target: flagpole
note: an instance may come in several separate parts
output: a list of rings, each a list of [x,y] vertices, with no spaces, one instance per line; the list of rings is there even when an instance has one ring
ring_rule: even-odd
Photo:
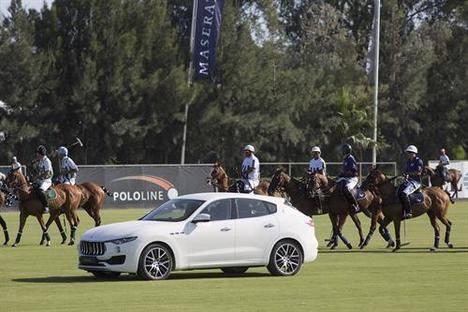
[[[374,7],[375,29],[375,38],[373,38],[375,46],[374,61],[374,69],[373,73],[374,87],[374,117],[373,140],[372,162],[375,167],[377,160],[377,141],[378,127],[377,129],[378,123],[378,92],[379,80],[378,82],[379,74],[379,52],[380,30],[380,0],[374,0]]]
[[[190,46],[190,59],[188,73],[188,87],[190,88],[193,83],[193,55],[194,45],[196,30],[196,20],[197,16],[198,0],[193,0],[192,19],[191,29]],[[180,164],[185,164],[185,160],[186,140],[187,135],[188,113],[189,107],[195,97],[192,96],[189,102],[186,102],[185,106],[184,121],[182,141],[181,155],[180,160]]]

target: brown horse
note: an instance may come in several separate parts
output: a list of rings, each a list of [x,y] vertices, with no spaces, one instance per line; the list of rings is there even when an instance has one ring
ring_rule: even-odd
[[[299,180],[289,177],[283,170],[279,169],[275,173],[270,184],[269,193],[279,188],[283,188],[290,198],[293,205],[303,213],[309,216],[318,215],[328,213],[332,226],[333,234],[328,247],[335,249],[338,245],[338,239],[339,237],[350,250],[352,246],[343,234],[342,230],[350,210],[349,204],[340,193],[336,187],[334,186],[329,189],[325,189],[323,198],[317,198],[311,197],[305,189],[305,184]],[[356,213],[350,215],[357,228],[360,238],[359,248],[364,248],[369,241],[376,227],[377,222],[382,222],[383,216],[378,208],[380,203],[379,199],[370,192],[366,192],[365,197],[358,201],[362,211],[369,211],[373,221],[373,229],[371,228],[370,234],[364,240],[361,223]],[[316,193],[319,187],[323,189],[326,180],[320,175],[316,175],[316,179],[311,183]],[[394,244],[388,232],[380,232],[390,247]]]
[[[9,235],[6,223],[0,214],[0,224],[3,230],[4,235],[5,239],[3,245],[7,245],[9,241]],[[7,196],[7,193],[2,190],[0,190],[0,209],[5,204]]]
[[[104,186],[100,186],[95,183],[91,182],[86,182],[76,185],[82,194],[80,204],[79,206],[82,207],[95,222],[95,226],[99,226],[101,224],[101,220],[100,211],[103,207],[104,201],[107,196],[113,196]]]
[[[76,212],[80,203],[81,197],[71,185],[57,185],[53,187],[56,195],[55,199],[48,200],[50,216],[45,225],[43,219],[44,207],[32,189],[31,185],[27,182],[26,177],[22,174],[20,170],[12,170],[8,175],[5,182],[10,187],[18,192],[19,199],[20,221],[18,233],[13,247],[16,247],[20,242],[25,223],[29,215],[37,218],[43,232],[43,237],[47,242],[46,246],[50,246],[50,237],[47,231],[51,223],[55,221],[63,237],[64,232],[58,216],[64,212],[71,227],[71,235],[69,245],[74,245],[76,228],[79,224],[79,220]]]
[[[448,190],[446,191],[449,196],[452,203],[454,203],[454,199],[458,197],[458,192],[462,191],[462,183],[459,188],[459,182],[462,176],[461,170],[456,169],[448,169],[447,179],[450,184],[452,193],[451,195]],[[424,168],[424,173],[428,175],[430,182],[431,186],[443,188],[446,181],[442,178],[440,174],[437,170],[430,167],[427,164]]]
[[[234,190],[233,185],[235,185],[236,181],[230,178],[220,162],[214,162],[213,169],[210,175],[207,179],[207,183],[213,186],[214,190],[220,192],[230,192]],[[254,194],[264,195],[268,195],[269,182],[262,180],[259,184],[254,190]]]
[[[382,211],[385,217],[380,227],[385,227],[392,222],[394,223],[396,239],[396,245],[393,251],[395,252],[401,248],[400,229],[403,213],[403,209],[399,201],[396,197],[397,189],[389,178],[378,169],[372,169],[366,178],[365,183],[374,194],[382,199]],[[431,250],[434,251],[439,247],[440,230],[436,220],[437,218],[446,226],[445,241],[449,248],[453,248],[453,244],[450,241],[450,233],[452,224],[450,220],[446,217],[450,201],[449,197],[443,190],[438,187],[429,187],[421,189],[424,197],[423,201],[419,204],[412,205],[413,214],[413,218],[424,214],[428,215],[432,226],[434,230],[434,244]]]

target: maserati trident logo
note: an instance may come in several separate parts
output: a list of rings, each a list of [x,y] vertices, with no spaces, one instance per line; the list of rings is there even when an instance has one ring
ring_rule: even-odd
[[[164,201],[168,199],[172,199],[178,197],[178,192],[174,185],[169,181],[163,178],[155,176],[139,175],[134,176],[127,176],[115,179],[110,182],[113,183],[117,183],[123,181],[137,181],[146,182],[155,186],[156,186],[156,189],[150,189],[130,191],[123,191],[113,192],[113,201],[122,201],[126,202],[137,201]]]

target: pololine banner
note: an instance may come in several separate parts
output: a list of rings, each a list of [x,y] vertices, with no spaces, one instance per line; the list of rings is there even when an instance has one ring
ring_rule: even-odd
[[[111,192],[112,196],[106,198],[104,208],[153,208],[157,207],[168,200],[184,194],[213,191],[212,187],[206,185],[206,177],[208,177],[211,171],[211,167],[191,166],[143,166],[84,166],[80,167],[77,183],[82,183],[86,181],[90,181],[105,186]]]
[[[216,47],[220,32],[222,17],[222,12],[224,4],[224,0],[194,0],[194,16],[197,19],[192,23],[192,27],[195,27],[194,36],[193,56],[192,56],[194,71],[194,79],[198,80],[210,78],[214,77],[216,61]]]

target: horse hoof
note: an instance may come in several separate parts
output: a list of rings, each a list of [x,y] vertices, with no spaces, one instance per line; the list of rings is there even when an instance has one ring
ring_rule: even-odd
[[[348,243],[347,245],[346,245],[349,250],[353,249],[352,248],[352,245]]]
[[[335,250],[338,246],[338,244],[333,244],[330,248],[331,250]]]
[[[13,248],[17,247],[17,244],[16,243],[12,245]]]
[[[437,250],[437,248],[435,247],[431,247],[430,250],[432,252],[436,252]]]
[[[73,246],[74,245],[74,241],[70,241],[68,244],[68,246]]]
[[[453,247],[454,249],[454,245],[451,243],[447,243],[448,248],[452,249]]]
[[[51,245],[50,241],[49,243],[48,241],[46,244],[46,247],[50,247]]]
[[[365,248],[367,245],[368,244],[363,244],[360,246],[359,247],[361,250]]]
[[[399,247],[395,247],[392,251],[393,252],[397,252],[400,248]]]
[[[388,243],[386,247],[387,248],[391,248],[395,247],[395,243],[392,241]]]
[[[329,241],[327,245],[325,246],[327,247],[331,247],[333,245],[333,241]]]
[[[62,245],[66,243],[66,239],[62,241],[61,244]]]

